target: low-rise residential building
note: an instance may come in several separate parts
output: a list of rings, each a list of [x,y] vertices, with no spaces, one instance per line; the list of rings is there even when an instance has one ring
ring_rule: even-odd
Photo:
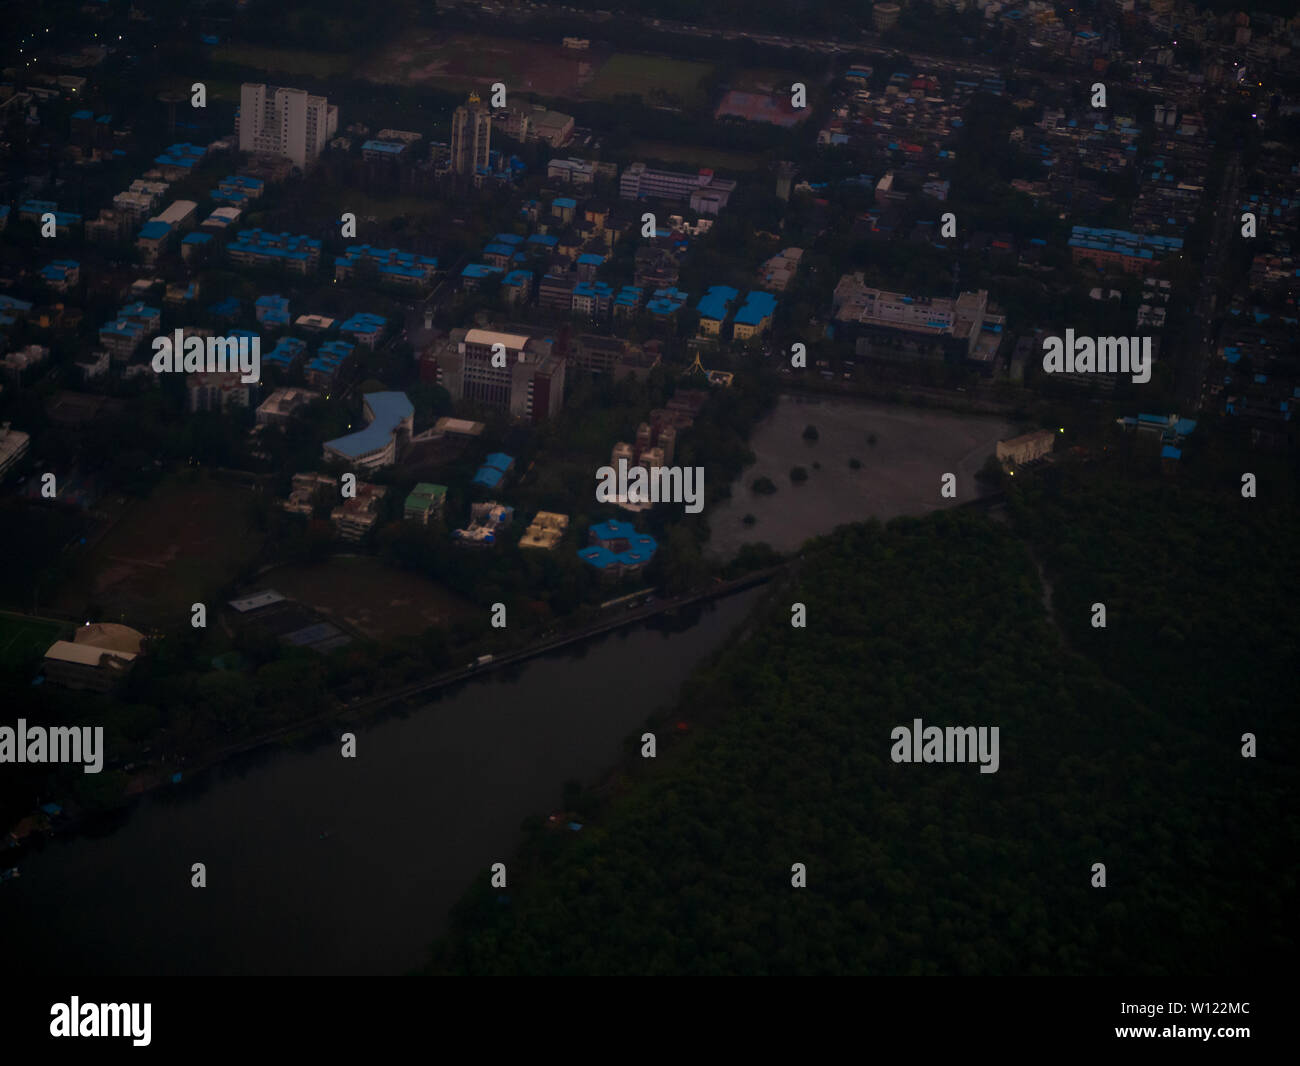
[[[519,543],[520,548],[532,548],[552,551],[562,540],[570,521],[569,516],[540,510],[534,517]]]
[[[380,517],[379,506],[387,494],[387,487],[359,480],[356,485],[356,495],[342,500],[331,512],[331,520],[342,539],[352,542],[361,540],[375,525]]]
[[[343,255],[335,258],[335,280],[346,280],[366,264],[372,265],[379,279],[407,287],[419,287],[432,283],[439,262],[433,257],[403,252],[396,248],[382,249],[366,245],[348,246]]]
[[[60,259],[53,261],[40,271],[40,275],[43,281],[57,292],[65,292],[79,284],[80,270],[78,261],[70,259]]]
[[[315,269],[319,262],[322,241],[303,235],[296,236],[286,233],[275,234],[255,228],[241,231],[227,247],[227,253],[234,262],[256,267],[281,267],[304,275]]]
[[[495,544],[503,532],[508,529],[513,520],[513,508],[493,501],[471,504],[471,520],[468,526],[453,531],[452,536],[459,543],[466,546],[486,546]]]
[[[187,375],[187,409],[192,412],[211,411],[224,413],[235,407],[248,408],[250,401],[251,391],[250,384],[241,380],[240,372],[200,372]]]
[[[307,406],[320,396],[315,391],[301,388],[280,388],[273,391],[258,407],[256,413],[256,421],[258,425],[285,425],[301,415]]]
[[[404,504],[404,519],[417,521],[424,525],[428,524],[431,518],[441,518],[443,511],[447,490],[446,486],[430,483],[422,482],[415,485]]]

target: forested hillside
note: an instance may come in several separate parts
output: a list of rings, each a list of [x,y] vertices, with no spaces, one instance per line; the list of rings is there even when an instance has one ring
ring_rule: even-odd
[[[1243,760],[1234,722],[1214,718],[1215,691],[1193,703],[1189,691],[1214,673],[1204,648],[1211,637],[1179,621],[1185,660],[1166,647],[1148,661],[1182,677],[1141,681],[1142,636],[1123,628],[1108,631],[1132,645],[1104,671],[1067,649],[1045,614],[1034,564],[1011,530],[982,516],[946,511],[921,519],[848,527],[809,546],[795,589],[782,591],[747,638],[688,684],[678,713],[705,723],[688,743],[652,768],[632,767],[634,783],[576,835],[535,830],[512,868],[509,892],[489,889],[486,870],[459,909],[452,933],[435,947],[434,972],[615,974],[626,973],[1156,974],[1241,972],[1288,945],[1295,829],[1293,791],[1282,783],[1279,755]],[[1200,579],[1208,603],[1238,587],[1242,559],[1215,569],[1200,562],[1225,546],[1197,540],[1223,532],[1157,506],[1147,514],[1141,538],[1176,542],[1159,553],[1111,555],[1103,574],[1115,603],[1138,580],[1145,601],[1179,604],[1173,591]],[[890,730],[916,718],[928,725],[999,726],[1001,768],[890,762]],[[1264,600],[1256,614],[1234,612],[1233,649],[1255,638],[1258,657],[1286,654],[1275,600]],[[1047,541],[1060,520],[1113,532],[1115,515],[1084,501],[1041,515],[1035,529]],[[1235,684],[1247,705],[1260,703],[1275,671],[1254,659],[1238,665]],[[1060,593],[1068,605],[1081,598],[1076,567]],[[807,629],[789,625],[794,600],[807,604]],[[791,864],[806,863],[807,888],[791,887]],[[1107,888],[1090,887],[1093,863],[1106,864]],[[1077,559],[1088,559],[1088,536],[1080,531]]]

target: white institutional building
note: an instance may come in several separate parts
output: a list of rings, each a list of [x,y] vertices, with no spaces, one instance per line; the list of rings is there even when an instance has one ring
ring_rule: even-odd
[[[304,90],[278,87],[261,84],[243,83],[240,110],[236,120],[240,151],[266,153],[289,158],[298,166],[304,168],[314,161],[337,130],[338,110],[323,97],[311,95]]]

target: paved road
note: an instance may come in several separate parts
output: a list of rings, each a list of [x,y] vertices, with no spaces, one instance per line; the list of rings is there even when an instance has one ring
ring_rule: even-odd
[[[1205,260],[1194,309],[1193,347],[1183,361],[1177,392],[1182,409],[1191,412],[1201,410],[1206,397],[1206,380],[1215,347],[1213,342],[1214,326],[1213,320],[1217,302],[1215,289],[1221,278],[1226,257],[1241,224],[1238,210],[1241,178],[1240,153],[1235,151],[1227,163],[1222,189],[1216,206],[1210,243]]]

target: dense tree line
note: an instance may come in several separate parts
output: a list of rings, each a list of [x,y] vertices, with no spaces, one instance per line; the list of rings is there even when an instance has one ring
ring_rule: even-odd
[[[1241,973],[1290,945],[1294,791],[1282,790],[1276,725],[1281,691],[1251,687],[1237,698],[1271,702],[1255,716],[1274,754],[1253,763],[1239,756],[1238,728],[1213,696],[1188,709],[1192,681],[1223,663],[1184,635],[1185,657],[1156,652],[1154,677],[1141,684],[1137,659],[1157,641],[1156,630],[1126,631],[1128,668],[1104,671],[1064,645],[1046,617],[1033,561],[1009,530],[980,516],[947,511],[930,517],[850,526],[809,545],[796,586],[775,596],[747,639],[697,674],[660,733],[679,717],[703,727],[651,768],[633,752],[619,799],[582,796],[584,832],[559,836],[530,821],[504,905],[483,874],[456,912],[453,932],[436,946],[431,970],[460,973],[687,973],[1098,974]],[[1295,642],[1267,636],[1285,612],[1275,593],[1253,602],[1233,587],[1252,561],[1197,537],[1211,528],[1152,506],[1139,514],[1090,509],[1087,500],[1065,506],[1078,543],[1099,542],[1126,523],[1147,550],[1088,559],[1107,582],[1142,581],[1145,604],[1176,603],[1189,583],[1206,611],[1215,595],[1234,600],[1231,680],[1240,685],[1294,660]],[[974,765],[899,765],[890,760],[890,730],[918,717],[927,724],[1000,726],[1000,770],[983,776]],[[790,603],[807,605],[808,628],[791,627]],[[1090,888],[1092,863],[1107,866],[1108,888]],[[807,864],[808,888],[790,887],[794,862]]]

